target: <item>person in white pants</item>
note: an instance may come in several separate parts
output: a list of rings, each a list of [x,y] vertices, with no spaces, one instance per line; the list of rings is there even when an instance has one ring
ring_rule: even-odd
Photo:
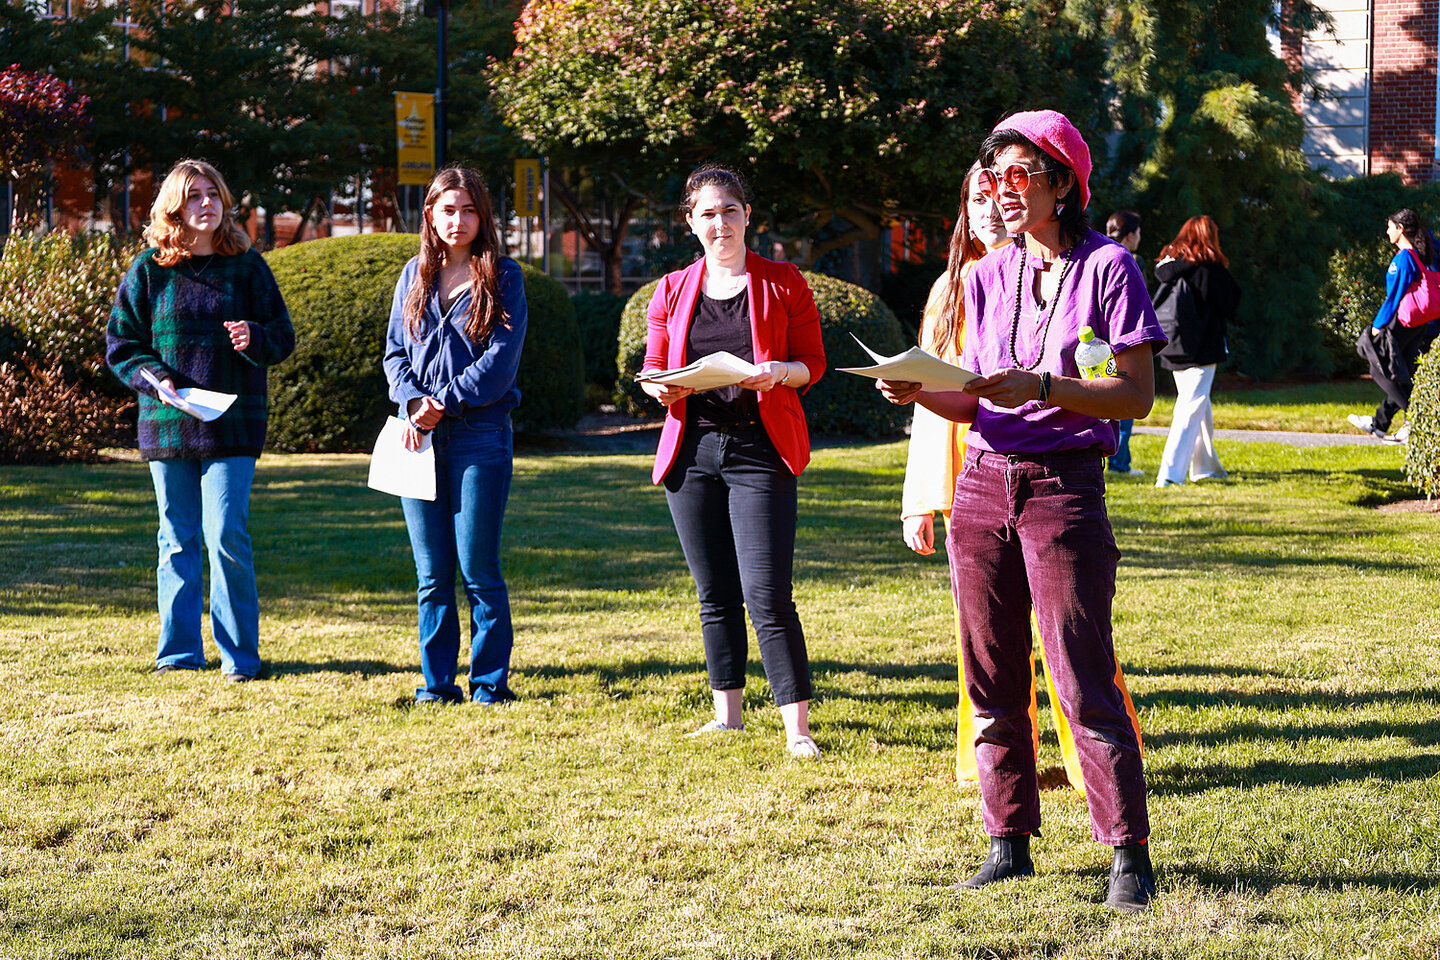
[[[1160,487],[1196,480],[1223,478],[1227,475],[1215,451],[1213,410],[1210,395],[1218,363],[1227,356],[1226,327],[1238,304],[1241,292],[1228,270],[1228,260],[1220,249],[1216,224],[1207,215],[1188,219],[1175,239],[1162,250],[1162,259],[1154,270],[1160,283],[1154,298],[1157,316],[1170,341],[1159,353],[1161,365],[1173,373],[1178,393],[1172,421],[1155,483]]]
[[[1213,410],[1210,394],[1217,368],[1216,363],[1173,369],[1177,395],[1172,422],[1158,471],[1157,487],[1185,482],[1187,473],[1190,480],[1222,478],[1227,475],[1215,450]]]

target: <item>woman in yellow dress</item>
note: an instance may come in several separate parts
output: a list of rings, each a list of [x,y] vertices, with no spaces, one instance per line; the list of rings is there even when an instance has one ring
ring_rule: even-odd
[[[978,162],[967,173],[950,243],[948,270],[934,282],[925,307],[919,336],[921,348],[951,363],[958,362],[964,328],[963,284],[973,265],[990,252],[1011,243],[997,204],[979,191],[975,182],[980,169]],[[914,412],[902,498],[902,538],[913,551],[923,556],[935,553],[933,514],[940,512],[949,528],[956,476],[964,459],[967,424],[947,420],[916,404]],[[967,697],[962,668],[957,715],[956,776],[960,785],[978,784],[973,709]],[[1086,791],[1073,735],[1062,711],[1054,709],[1054,723],[1068,782],[1082,794]],[[1039,745],[1037,683],[1032,659],[1030,714],[1037,756]],[[1133,721],[1135,708],[1118,669],[1116,679]],[[1048,669],[1044,670],[1052,708],[1059,701]],[[1044,649],[1037,646],[1044,667]]]

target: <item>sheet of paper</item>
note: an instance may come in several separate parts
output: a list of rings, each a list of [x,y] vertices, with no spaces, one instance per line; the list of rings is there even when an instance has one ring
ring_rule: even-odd
[[[375,444],[369,469],[368,486],[373,489],[397,496],[430,501],[436,500],[436,476],[432,434],[424,434],[419,451],[408,450],[404,444],[404,433],[407,421],[391,416],[386,422]]]
[[[978,375],[958,366],[944,361],[918,347],[912,347],[902,353],[887,357],[872,350],[852,334],[853,338],[874,361],[874,365],[861,367],[837,368],[839,371],[872,378],[923,383],[924,391],[935,392],[959,391],[969,380],[977,379]]]
[[[166,389],[156,377],[147,369],[142,369],[142,377],[151,384],[162,398],[176,408],[204,422],[210,422],[224,414],[237,399],[237,395],[218,392],[196,387],[183,387],[176,390]]]

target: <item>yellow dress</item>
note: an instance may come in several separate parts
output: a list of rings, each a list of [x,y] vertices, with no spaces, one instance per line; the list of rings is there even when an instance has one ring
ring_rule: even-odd
[[[941,512],[948,532],[956,478],[965,456],[965,435],[969,425],[947,420],[916,404],[914,410],[902,499],[902,518]],[[975,752],[975,720],[961,664],[959,668],[959,700],[957,712],[956,780],[965,785],[979,780]],[[1043,644],[1036,644],[1045,676],[1066,775],[1072,786],[1083,795],[1085,788],[1073,734],[1061,708],[1050,670],[1046,668]],[[920,341],[926,343],[942,308],[949,275],[943,273],[933,285],[923,314]],[[1030,712],[1033,736],[1037,757],[1039,749],[1038,705],[1036,675],[1032,658]],[[1117,662],[1116,680],[1139,740],[1140,729],[1134,705]],[[963,320],[957,332],[957,345],[942,358],[954,361],[958,356],[958,339],[963,330]],[[956,636],[958,649],[960,638],[957,610],[956,615]],[[1031,618],[1037,638],[1039,628]]]

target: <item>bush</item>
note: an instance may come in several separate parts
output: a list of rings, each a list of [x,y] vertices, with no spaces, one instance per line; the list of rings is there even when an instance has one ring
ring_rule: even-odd
[[[0,361],[10,361],[24,354],[48,369],[60,368],[65,379],[117,398],[128,396],[127,388],[107,372],[104,360],[106,326],[121,277],[142,246],[138,241],[118,244],[109,235],[97,234],[75,238],[58,230],[43,237],[11,236],[4,245],[0,266]]]
[[[128,389],[107,372],[104,361],[106,323],[120,279],[140,244],[117,244],[104,234],[75,238],[58,231],[44,237],[10,236],[0,257],[0,408],[6,412],[0,427],[0,463],[38,463],[96,460],[102,447],[124,444],[128,430],[124,413],[134,409]]]
[[[877,352],[891,354],[905,350],[907,344],[900,326],[892,311],[876,295],[856,285],[821,274],[804,272],[820,311],[828,371],[825,377],[801,397],[811,431],[817,434],[850,434],[872,437],[900,435],[909,416],[908,409],[889,404],[881,398],[870,379],[837,372],[835,367],[868,365],[870,361],[855,343],[851,333]],[[617,363],[616,403],[636,416],[660,416],[664,411],[636,385],[633,378],[644,362],[646,327],[645,311],[659,281],[642,286],[629,300],[622,316]]]
[[[1329,258],[1327,280],[1322,293],[1326,321],[1322,328],[1326,351],[1331,355],[1337,371],[1354,375],[1366,372],[1366,362],[1359,356],[1355,346],[1362,332],[1370,326],[1385,294],[1385,274],[1394,249],[1382,236],[1377,240],[1361,243],[1349,249],[1338,250]]]
[[[19,360],[0,363],[0,408],[6,412],[0,430],[0,463],[21,464],[43,464],[68,461],[88,462],[98,459],[102,448],[119,444],[123,435],[122,412],[133,404],[129,401],[102,393],[73,380],[63,365],[38,366]]]
[[[1406,424],[1410,429],[1405,455],[1405,469],[1408,480],[1430,499],[1440,494],[1440,362],[1435,348],[1429,353],[1422,357],[1414,376],[1412,393],[1406,415]]]
[[[606,292],[583,292],[572,297],[584,355],[585,376],[588,383],[608,392],[613,390],[617,374],[616,357],[621,316],[626,303],[625,297]]]
[[[310,241],[271,251],[266,256],[284,295],[296,329],[296,353],[270,372],[270,446],[278,450],[323,452],[368,451],[386,416],[394,413],[381,363],[394,285],[405,263],[418,252],[418,236],[411,234],[370,234]],[[527,339],[518,378],[523,402],[514,415],[518,425],[531,428],[569,427],[584,413],[578,330],[562,285],[532,268],[523,266],[529,312]]]

